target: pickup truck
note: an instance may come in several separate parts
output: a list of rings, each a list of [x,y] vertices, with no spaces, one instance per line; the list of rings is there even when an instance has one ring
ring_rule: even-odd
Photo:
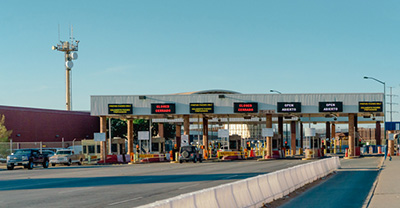
[[[15,150],[15,152],[8,156],[7,157],[7,169],[9,170],[13,170],[15,166],[24,166],[24,168],[31,169],[36,165],[42,165],[44,169],[45,168],[48,168],[49,164],[49,159],[47,154],[42,154],[39,149],[17,149],[19,150]]]
[[[80,165],[83,163],[85,156],[82,154],[75,154],[75,151],[70,149],[60,149],[62,150],[58,150],[54,156],[50,157],[50,163],[53,167],[54,166],[57,164],[63,164],[69,166],[73,163],[78,163],[76,164]]]

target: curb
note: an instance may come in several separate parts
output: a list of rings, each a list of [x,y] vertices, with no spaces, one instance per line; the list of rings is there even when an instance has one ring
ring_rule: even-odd
[[[257,161],[272,161],[277,159],[275,158],[266,158],[268,159],[260,158],[262,159],[257,159]]]
[[[383,157],[382,156],[381,162],[379,166],[378,174],[375,181],[374,182],[372,187],[366,198],[366,199],[363,204],[362,208],[368,208],[371,201],[374,195],[375,190],[377,186],[380,176],[381,171],[384,163],[385,158]]]

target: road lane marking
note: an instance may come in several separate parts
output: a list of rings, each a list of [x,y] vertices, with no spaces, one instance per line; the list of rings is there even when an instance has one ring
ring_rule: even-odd
[[[78,188],[70,190],[62,191],[58,192],[58,194],[63,194],[71,192],[81,191],[86,190],[92,189],[95,187],[88,187],[84,188]]]
[[[118,205],[119,204],[128,202],[137,200],[142,198],[144,197],[139,197],[131,199],[130,199],[117,202],[115,202],[108,205],[111,206]]]
[[[189,186],[180,187],[179,190],[180,190],[192,187],[199,185],[198,182],[197,184],[187,185]]]

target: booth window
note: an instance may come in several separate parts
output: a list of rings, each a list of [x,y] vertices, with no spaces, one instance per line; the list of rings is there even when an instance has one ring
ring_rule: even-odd
[[[118,152],[117,144],[112,144],[111,147],[111,152],[116,153]]]
[[[95,146],[93,145],[88,145],[88,153],[90,154],[94,154],[95,152]]]

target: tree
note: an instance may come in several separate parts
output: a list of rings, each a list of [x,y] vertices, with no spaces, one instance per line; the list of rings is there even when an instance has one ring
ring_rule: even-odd
[[[111,122],[111,129],[112,137],[122,137],[122,138],[127,136],[127,123],[125,119],[124,120],[120,119],[112,119]],[[134,121],[133,119],[134,137],[138,138],[137,137],[138,135],[138,131],[149,131],[149,120],[141,119],[135,119]],[[158,128],[157,123],[153,123],[152,126],[152,136],[156,136],[158,133]],[[108,124],[107,126],[107,131],[108,129]]]
[[[2,115],[0,117],[0,157],[4,157],[8,155],[9,151],[9,147],[7,143],[10,136],[11,136],[12,132],[11,130],[7,130],[4,123],[5,123],[5,117],[6,116]]]
[[[126,137],[127,131],[127,125],[126,120],[116,119],[111,119],[111,131],[112,137],[122,137],[120,138]],[[108,129],[108,126],[107,127]]]
[[[117,137],[126,138],[127,136],[127,124],[126,119],[118,119],[112,118],[111,123],[111,129],[112,137]],[[149,120],[145,119],[136,119],[134,120],[133,121],[133,127],[134,131],[133,134],[134,138],[138,138],[138,131],[149,131]],[[175,137],[176,129],[174,124],[164,123],[164,136],[166,139]],[[157,136],[158,134],[158,123],[152,123],[151,130],[152,128],[152,136]],[[108,129],[108,125],[107,126],[107,131]],[[108,123],[108,119],[107,122]]]
[[[133,121],[134,129],[134,137],[137,138],[138,136],[138,131],[149,131],[149,120],[143,119],[136,119]],[[152,136],[156,136],[158,134],[158,130],[157,123],[152,123],[151,129],[152,131]]]
[[[0,142],[8,142],[8,138],[11,136],[12,132],[12,130],[7,130],[7,128],[5,126],[5,116],[3,115],[1,115],[0,124]]]
[[[169,138],[174,138],[176,134],[176,125],[174,124],[164,123],[164,136],[166,139]]]

